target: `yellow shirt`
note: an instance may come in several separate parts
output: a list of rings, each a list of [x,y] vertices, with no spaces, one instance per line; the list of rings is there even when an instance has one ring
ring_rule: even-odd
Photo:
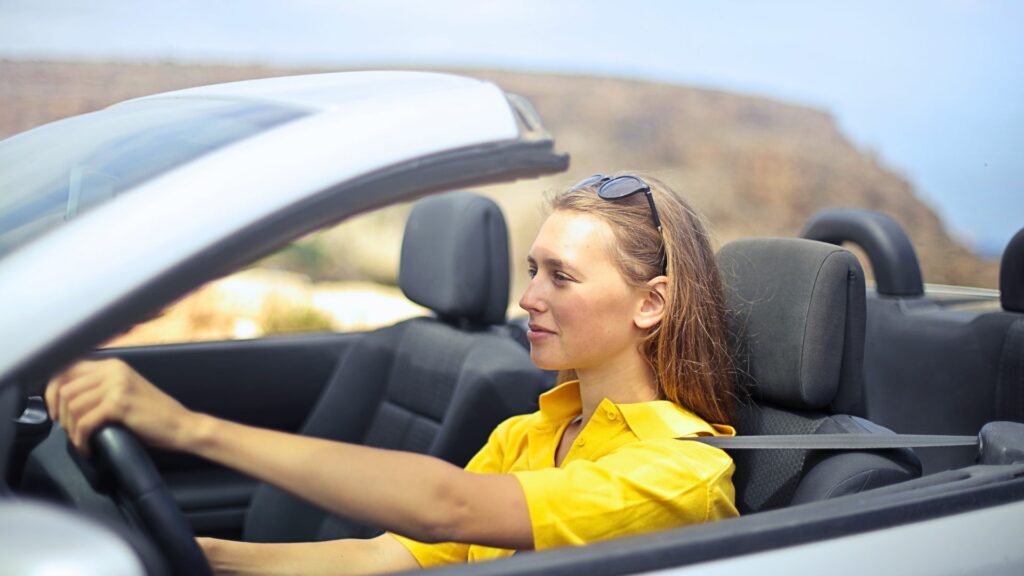
[[[479,473],[511,473],[519,480],[525,495],[537,550],[566,545],[576,545],[723,518],[737,516],[731,479],[734,468],[731,458],[721,450],[700,443],[675,440],[679,436],[736,435],[732,426],[709,424],[688,410],[666,400],[621,405],[603,400],[570,449],[560,467],[555,467],[555,453],[565,428],[581,411],[578,381],[567,382],[540,396],[540,411],[508,419],[497,427],[486,444],[466,466],[466,470]],[[416,558],[423,568],[449,563],[490,560],[508,556],[516,551],[462,543],[426,544],[394,535]]]

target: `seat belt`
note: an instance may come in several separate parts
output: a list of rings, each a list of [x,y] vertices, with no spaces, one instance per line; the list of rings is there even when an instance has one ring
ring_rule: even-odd
[[[927,435],[901,434],[850,433],[846,434],[772,435],[724,437],[695,436],[680,437],[676,439],[704,443],[724,450],[741,449],[793,449],[816,450],[855,450],[967,446],[978,446],[979,436]]]

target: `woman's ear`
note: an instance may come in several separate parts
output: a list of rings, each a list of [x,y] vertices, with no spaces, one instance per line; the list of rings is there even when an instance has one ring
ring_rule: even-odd
[[[640,288],[643,292],[639,308],[634,318],[635,325],[642,330],[649,330],[662,321],[666,309],[667,287],[667,276],[661,275],[650,280]]]

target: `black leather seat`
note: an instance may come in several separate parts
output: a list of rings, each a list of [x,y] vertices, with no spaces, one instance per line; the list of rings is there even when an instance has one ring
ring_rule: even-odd
[[[942,290],[925,289],[915,250],[901,226],[883,213],[853,209],[827,209],[816,214],[801,231],[802,237],[834,243],[852,242],[865,250],[875,275],[876,288],[868,293],[865,360],[865,400],[862,415],[900,433],[974,435],[988,422],[1002,420],[1024,422],[1024,317],[1024,230],[1018,232],[1004,251],[1000,271],[1000,301],[994,311],[992,298],[966,294],[942,294]],[[978,451],[970,446],[923,450],[920,455],[926,474],[973,464]]]
[[[538,397],[549,385],[549,377],[531,363],[528,352],[507,333],[509,327],[504,324],[509,294],[509,267],[506,225],[497,205],[485,198],[465,191],[434,196],[416,203],[406,225],[401,257],[400,286],[408,298],[431,309],[437,317],[416,318],[367,334],[346,353],[300,433],[307,435],[433,455],[463,466],[484,443],[497,424],[510,416],[536,410]],[[257,490],[247,514],[243,536],[250,541],[308,541],[373,535],[377,530],[332,515],[274,487],[263,485]]]
[[[752,239],[733,242],[723,247],[718,256],[725,288],[731,339],[741,388],[748,396],[741,406],[736,423],[739,435],[850,433],[892,433],[855,415],[862,410],[864,330],[865,321],[863,272],[854,254],[833,245],[799,239]],[[738,507],[742,514],[841,496],[921,476],[920,463],[911,450],[817,452],[795,449],[771,450],[733,450]]]

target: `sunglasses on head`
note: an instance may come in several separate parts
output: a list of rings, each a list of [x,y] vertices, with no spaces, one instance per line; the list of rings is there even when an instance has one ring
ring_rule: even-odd
[[[667,274],[667,253],[659,215],[654,200],[651,188],[648,184],[638,177],[628,175],[613,177],[598,174],[587,178],[576,184],[572,189],[577,189],[585,187],[596,187],[598,196],[602,199],[612,201],[628,197],[638,193],[644,193],[650,208],[654,224],[662,238],[662,254],[663,262],[662,266],[663,274]]]

